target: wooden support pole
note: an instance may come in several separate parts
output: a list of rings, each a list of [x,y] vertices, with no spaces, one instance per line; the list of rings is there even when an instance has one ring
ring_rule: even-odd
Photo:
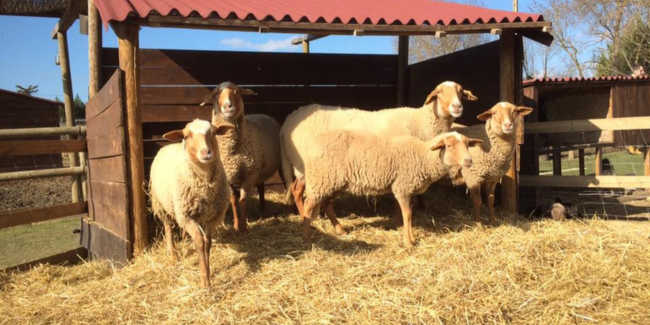
[[[128,159],[130,187],[131,209],[133,236],[133,255],[136,256],[148,246],[147,225],[147,214],[144,185],[143,146],[141,111],[139,105],[140,84],[139,79],[139,57],[138,53],[139,41],[139,27],[135,25],[122,23],[117,23],[112,26],[118,38],[119,65],[125,76],[125,82],[126,106]]]
[[[397,105],[398,107],[407,105],[408,73],[408,67],[409,45],[409,36],[398,36],[398,51],[397,74]]]
[[[62,77],[64,97],[64,102],[66,122],[66,126],[70,127],[74,127],[73,102],[73,91],[72,87],[70,65],[68,49],[67,34],[65,31],[59,31],[57,34],[58,47]],[[80,177],[76,176],[73,178],[72,189],[72,202],[80,202],[82,194],[81,182]],[[75,167],[79,166],[78,158],[76,153],[68,153],[70,167]]]
[[[89,32],[88,37],[89,59],[89,99],[93,97],[101,88],[102,73],[102,60],[101,56],[102,50],[102,26],[100,17],[97,9],[91,0],[88,0],[88,26]]]
[[[553,148],[553,175],[557,176],[561,176],[562,174],[561,159],[561,152],[560,148]]]
[[[0,130],[0,139],[4,140],[8,139],[23,138],[31,138],[46,137],[66,135],[86,135],[86,126],[75,126],[73,127],[54,127],[32,128],[10,129],[6,129]]]
[[[602,174],[602,166],[603,168],[602,162],[603,150],[601,147],[597,147],[599,148],[596,148],[595,161],[595,175],[597,176],[601,176]]]
[[[500,39],[500,100],[515,103],[515,53],[516,51],[514,30],[503,30]],[[518,200],[517,195],[517,183],[516,160],[517,154],[515,153],[511,161],[509,170],[503,177],[501,183],[501,200],[502,208],[511,213],[516,213]],[[515,150],[518,150],[517,145]]]
[[[646,176],[650,176],[650,147],[646,147],[643,149],[644,157],[644,175]]]
[[[303,53],[310,53],[310,45],[309,41],[305,40],[302,41]]]
[[[48,169],[14,172],[0,173],[0,181],[10,181],[30,179],[43,178],[49,177],[70,176],[85,174],[86,172],[85,168],[78,166],[79,167],[59,168]]]
[[[579,174],[580,176],[584,176],[585,174],[585,153],[584,149],[580,149],[578,150],[579,154]]]

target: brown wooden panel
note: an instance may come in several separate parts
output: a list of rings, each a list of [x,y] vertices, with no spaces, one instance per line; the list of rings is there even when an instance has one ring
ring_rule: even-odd
[[[619,84],[612,87],[611,94],[611,98],[613,117],[629,117],[650,116],[650,83],[637,82],[639,83],[631,83]],[[650,141],[650,131],[630,130],[632,131],[620,131],[615,133],[614,140],[617,146],[632,145],[648,145]]]
[[[118,99],[122,90],[122,84],[121,71],[114,68],[105,70],[103,74],[109,78],[104,86],[94,97],[90,99],[86,105],[86,119],[89,120],[100,114]]]
[[[439,84],[445,81],[455,81],[478,97],[478,101],[463,101],[464,111],[461,118],[456,119],[456,123],[467,125],[473,125],[481,123],[475,117],[500,101],[499,73],[499,42],[497,41],[418,63],[409,66],[409,105],[415,107],[421,107],[429,93]]]
[[[78,202],[76,203],[72,203],[59,205],[36,209],[29,209],[0,213],[0,229],[37,222],[39,222],[66,217],[86,213],[86,202]]]
[[[10,273],[16,271],[21,271],[20,272],[29,270],[34,267],[42,264],[59,265],[73,265],[81,262],[87,259],[88,255],[88,250],[84,247],[79,247],[74,249],[37,260],[24,263],[14,266],[3,269],[2,271]]]
[[[108,108],[98,115],[86,121],[87,127],[87,131],[86,138],[94,138],[111,134],[116,128],[123,125],[124,118],[124,114],[120,100],[115,100]]]
[[[331,105],[357,105],[362,106],[366,103],[380,103],[385,107],[394,107],[396,103],[396,86],[360,86],[350,87],[346,86],[318,87],[254,87],[249,88],[257,92],[257,96],[248,96],[244,98],[245,105],[256,103],[270,104],[321,103]],[[191,87],[171,86],[169,87],[141,87],[141,105],[199,105],[213,87]]]
[[[190,121],[196,118],[207,120],[211,119],[212,106],[184,105],[142,105],[141,107],[143,123],[152,122],[161,122]]]
[[[128,188],[126,184],[122,183],[105,182],[93,180],[89,180],[89,190],[93,198],[88,207],[89,215],[92,220],[101,224],[106,228],[125,238],[129,238],[129,216],[128,211],[129,207]]]
[[[24,155],[47,154],[70,152],[79,152],[86,151],[86,140],[5,140],[0,142],[0,156],[5,155]]]
[[[395,84],[397,79],[397,57],[393,55],[343,54],[317,54],[242,52],[167,50],[151,50],[141,49],[139,52],[141,68],[141,84],[146,85],[170,85],[174,84],[199,85],[215,85],[227,80],[240,84],[378,84]],[[104,71],[118,66],[117,49],[104,49]]]
[[[124,138],[124,127],[120,126],[111,134],[108,134],[94,138],[87,139],[88,145],[88,156],[90,159],[97,158],[107,157],[124,154],[125,141]]]
[[[128,261],[132,259],[131,248],[131,243],[128,239],[123,238],[98,224],[90,220],[82,219],[81,243],[83,247],[87,248],[93,257],[110,260],[117,263],[120,265],[125,265]]]
[[[89,159],[89,166],[88,179],[107,182],[127,183],[126,164],[126,159],[124,155],[119,155],[105,158],[93,159]]]

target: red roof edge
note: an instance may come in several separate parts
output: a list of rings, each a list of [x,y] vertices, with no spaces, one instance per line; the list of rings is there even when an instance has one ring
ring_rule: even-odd
[[[633,77],[631,76],[614,76],[592,77],[568,77],[546,78],[542,78],[530,79],[523,81],[523,86],[529,86],[535,84],[563,84],[580,83],[595,82],[618,81],[631,81],[646,80],[650,80],[650,76],[646,75],[644,76]]]

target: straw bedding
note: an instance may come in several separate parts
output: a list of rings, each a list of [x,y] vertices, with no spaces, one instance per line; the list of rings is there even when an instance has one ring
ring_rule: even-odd
[[[212,291],[200,290],[196,255],[189,241],[178,245],[182,258],[175,264],[171,263],[160,240],[147,252],[122,269],[108,263],[95,261],[72,267],[41,266],[24,273],[0,273],[0,323],[23,324],[114,324],[118,323],[203,324],[561,324],[643,324],[649,321],[647,310],[650,297],[650,237],[646,230],[635,231],[599,220],[529,222],[516,216],[500,215],[500,225],[489,227],[473,223],[466,204],[447,197],[437,200],[435,190],[425,211],[416,216],[415,229],[418,244],[409,250],[400,246],[401,230],[386,230],[391,221],[384,216],[393,203],[381,201],[376,207],[371,199],[344,199],[336,204],[351,235],[340,238],[335,236],[329,222],[323,218],[315,222],[314,247],[302,247],[299,218],[291,214],[251,221],[249,235],[236,235],[229,229],[219,231],[211,252]],[[270,200],[280,202],[281,194],[269,195]]]

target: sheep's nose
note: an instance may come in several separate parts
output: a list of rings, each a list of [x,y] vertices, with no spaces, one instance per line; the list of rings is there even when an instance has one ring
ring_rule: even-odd
[[[225,103],[223,107],[226,109],[230,109],[232,108],[232,104],[230,103]]]
[[[504,122],[504,127],[508,129],[510,129],[512,127],[512,123],[508,121],[509,122]]]
[[[463,165],[466,167],[471,167],[473,163],[472,159],[470,158],[465,158],[463,162]]]
[[[205,157],[205,159],[211,159],[212,157],[212,151],[208,148],[204,148],[203,150],[202,148],[200,152],[203,157]]]
[[[457,110],[463,109],[462,108],[462,104],[460,102],[456,102],[452,104],[452,107]]]

